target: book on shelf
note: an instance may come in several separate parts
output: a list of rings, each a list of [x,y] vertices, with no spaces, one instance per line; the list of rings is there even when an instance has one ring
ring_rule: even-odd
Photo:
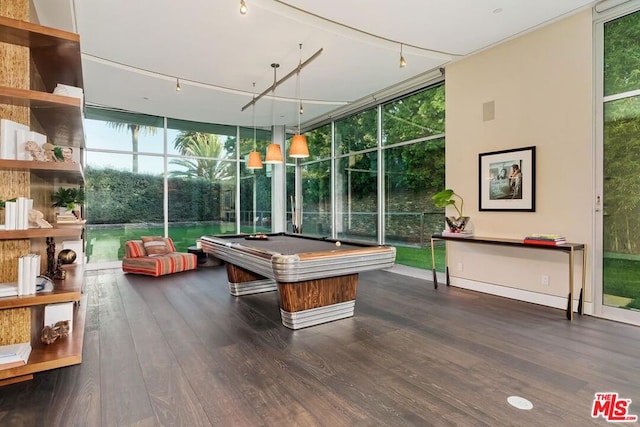
[[[20,343],[0,346],[0,369],[7,369],[25,365],[28,361],[32,348],[30,342]]]
[[[6,201],[4,211],[5,219],[4,230],[24,230],[28,229],[28,212],[33,206],[33,200],[23,197],[19,197],[12,201]]]
[[[28,295],[36,293],[36,279],[40,272],[40,255],[36,254],[25,254],[27,255],[20,256],[18,262],[18,295]]]
[[[451,237],[457,237],[462,238],[473,237],[473,232],[470,230],[465,230],[454,232],[444,229],[441,234],[442,236]]]
[[[74,214],[70,213],[65,213],[63,214],[57,214],[56,217],[56,222],[58,223],[71,224],[75,224],[80,223],[80,221]]]
[[[524,237],[528,239],[541,240],[551,240],[556,241],[561,240],[565,240],[565,237],[561,235],[555,234],[531,234]]]
[[[525,237],[523,242],[526,244],[541,245],[546,245],[553,246],[560,245],[566,243],[565,237],[559,235],[553,234],[532,234]]]
[[[7,283],[0,283],[0,297],[4,297],[17,296],[18,294],[18,286],[17,282],[11,282]]]

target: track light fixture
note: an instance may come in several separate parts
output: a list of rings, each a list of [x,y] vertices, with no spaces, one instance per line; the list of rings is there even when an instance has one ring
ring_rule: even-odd
[[[407,64],[405,59],[403,55],[403,44],[400,44],[400,60],[399,64],[400,68],[404,68]]]
[[[280,145],[273,142],[268,145],[264,163],[271,164],[283,163],[284,161]],[[276,63],[272,63],[271,66],[274,70],[274,82],[272,88],[272,122],[273,120],[272,134],[273,136],[275,129],[275,89],[277,81],[276,76],[277,69],[280,65]]]
[[[304,158],[309,157],[309,151],[306,136],[301,135],[300,126],[301,117],[303,110],[300,92],[300,72],[302,65],[301,55],[302,49],[302,44],[299,44],[300,48],[300,58],[297,73],[297,85],[296,89],[299,102],[298,115],[298,129],[297,134],[292,137],[290,148],[289,157],[296,158]]]
[[[175,90],[178,92],[182,91],[181,90],[180,81],[179,83],[179,78],[176,78],[176,86]]]
[[[240,0],[240,12],[242,15],[246,15],[248,10],[246,5],[245,0]]]
[[[253,123],[253,140],[254,144],[253,149],[254,150],[249,153],[249,157],[247,163],[247,169],[261,169],[263,166],[260,153],[257,150],[256,124],[255,121],[255,102],[253,105],[252,119]],[[255,81],[253,84],[254,92],[253,97],[255,100]]]

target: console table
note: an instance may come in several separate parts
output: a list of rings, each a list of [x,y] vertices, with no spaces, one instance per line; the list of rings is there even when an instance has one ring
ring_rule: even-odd
[[[484,237],[458,237],[439,234],[433,234],[431,238],[432,269],[434,288],[438,287],[435,264],[434,240],[442,240],[455,241],[460,243],[479,244],[487,244],[505,246],[514,246],[535,249],[560,251],[569,254],[569,290],[566,316],[568,320],[573,320],[573,300],[574,264],[575,252],[582,251],[582,266],[581,289],[578,302],[578,309],[579,314],[584,314],[585,273],[586,265],[586,248],[585,244],[577,243],[567,243],[556,245],[525,244],[522,239],[515,239]],[[448,264],[445,269],[446,285],[450,285]]]

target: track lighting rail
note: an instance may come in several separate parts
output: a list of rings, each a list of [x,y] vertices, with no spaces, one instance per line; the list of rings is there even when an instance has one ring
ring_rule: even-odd
[[[317,58],[322,52],[324,48],[320,48],[319,50],[306,60],[300,64],[290,72],[282,78],[273,84],[264,91],[254,98],[251,101],[241,108],[241,111],[243,111],[254,104],[265,95],[270,92],[275,90],[279,85],[283,83],[291,77],[298,73],[307,65]]]

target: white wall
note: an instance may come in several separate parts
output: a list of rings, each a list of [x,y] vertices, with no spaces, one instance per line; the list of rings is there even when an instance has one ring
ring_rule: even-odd
[[[590,249],[593,239],[594,158],[593,153],[593,79],[592,16],[590,9],[454,63],[446,67],[446,185],[463,196],[465,201],[465,215],[471,216],[475,235],[520,238],[530,233],[557,233],[565,235],[570,242],[587,243],[587,301],[591,301]],[[565,306],[568,292],[568,256],[561,252],[452,243],[448,247],[448,263],[452,277],[452,284],[560,307]],[[480,212],[478,206],[478,153],[536,145],[536,212]],[[495,101],[495,119],[483,122],[483,103]],[[546,287],[541,284],[541,275],[550,275],[550,284]],[[574,282],[575,289],[579,292],[580,266]]]

